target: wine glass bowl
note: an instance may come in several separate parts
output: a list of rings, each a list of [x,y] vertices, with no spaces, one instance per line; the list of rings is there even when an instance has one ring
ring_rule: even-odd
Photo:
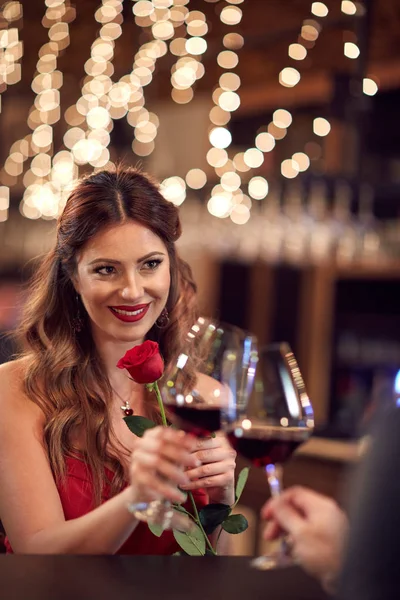
[[[241,424],[232,429],[228,433],[228,438],[231,444],[238,453],[252,463],[255,467],[266,467],[272,464],[281,464],[287,461],[300,444],[307,440],[310,434],[308,429],[302,430],[296,427],[288,427],[284,429],[280,427],[261,422],[247,420],[243,420]]]
[[[257,354],[255,337],[236,327],[200,317],[187,334],[183,348],[162,389],[162,396],[172,422],[180,428],[197,436],[208,436],[221,429],[223,424],[236,409],[238,398],[246,395],[251,377],[250,357]],[[235,373],[231,369],[232,357],[235,357]]]
[[[228,438],[241,454],[256,466],[264,467],[270,464],[285,462],[299,445],[308,439],[314,428],[313,410],[296,360],[288,344],[281,343],[268,346],[259,353],[254,383],[245,408],[237,404],[234,417],[227,425]]]

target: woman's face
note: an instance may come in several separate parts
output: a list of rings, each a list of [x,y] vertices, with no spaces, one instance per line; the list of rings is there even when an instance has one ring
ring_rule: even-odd
[[[166,304],[170,288],[170,263],[166,246],[160,238],[144,226],[134,221],[129,221],[121,225],[111,227],[100,232],[88,242],[78,256],[76,277],[73,281],[90,318],[95,339],[99,341],[113,339],[119,342],[141,342],[152,327]]]

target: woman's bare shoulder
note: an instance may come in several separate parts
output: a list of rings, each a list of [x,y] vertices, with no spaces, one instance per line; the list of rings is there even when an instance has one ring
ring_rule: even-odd
[[[4,363],[0,365],[0,392],[16,393],[18,389],[22,389],[26,366],[26,359],[22,358]]]
[[[0,365],[0,416],[5,409],[9,414],[10,410],[14,414],[22,410],[25,416],[29,415],[34,419],[43,420],[43,412],[36,404],[29,399],[24,390],[24,382],[27,366],[27,358],[20,358]]]
[[[208,375],[198,372],[196,374],[197,379],[196,386],[201,392],[206,393],[211,393],[217,389],[222,390],[223,386],[220,382]]]

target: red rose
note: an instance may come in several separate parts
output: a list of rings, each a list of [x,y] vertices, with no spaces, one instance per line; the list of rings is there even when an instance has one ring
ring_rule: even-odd
[[[133,380],[140,384],[148,384],[153,383],[161,377],[164,371],[164,363],[159,351],[159,346],[157,342],[147,340],[141,344],[132,348],[126,352],[125,356],[118,361],[117,367],[121,369],[127,369]]]

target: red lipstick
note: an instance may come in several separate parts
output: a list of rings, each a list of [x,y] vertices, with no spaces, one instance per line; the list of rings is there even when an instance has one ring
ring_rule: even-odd
[[[129,306],[125,305],[111,306],[108,307],[112,314],[121,321],[129,323],[133,323],[141,320],[146,314],[151,304],[139,304],[141,305]]]

